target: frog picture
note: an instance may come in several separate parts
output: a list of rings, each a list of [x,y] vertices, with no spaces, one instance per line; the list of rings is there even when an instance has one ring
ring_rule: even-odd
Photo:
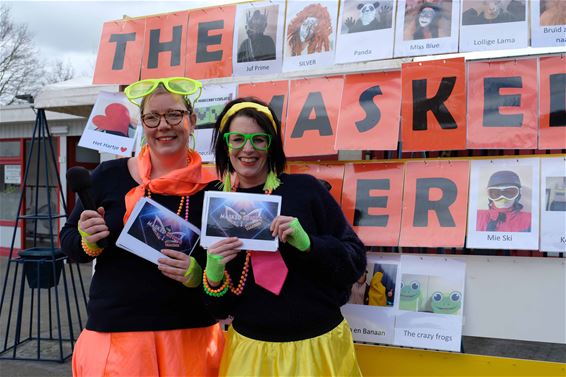
[[[448,293],[437,291],[432,294],[430,305],[431,303],[432,312],[438,314],[457,314],[462,306],[462,294],[458,291],[453,291],[448,294]]]
[[[413,280],[408,283],[404,281],[401,282],[401,288],[399,304],[399,309],[402,310],[414,311],[418,311],[422,301],[421,283],[417,280]]]

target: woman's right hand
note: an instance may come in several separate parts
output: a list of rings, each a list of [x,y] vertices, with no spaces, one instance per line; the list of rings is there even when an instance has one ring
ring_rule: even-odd
[[[86,241],[93,244],[104,238],[108,237],[109,233],[110,233],[105,221],[104,218],[105,211],[103,207],[99,207],[97,211],[89,210],[85,210],[81,213],[78,226],[83,231],[89,235],[86,239]]]
[[[242,242],[236,237],[230,237],[221,240],[211,245],[207,251],[206,277],[210,285],[214,287],[219,286],[224,277],[225,265],[236,257],[241,250]]]
[[[211,245],[207,250],[207,253],[221,256],[223,258],[218,261],[224,265],[225,265],[236,257],[241,250],[241,246],[244,244],[236,237],[228,237],[217,242]]]

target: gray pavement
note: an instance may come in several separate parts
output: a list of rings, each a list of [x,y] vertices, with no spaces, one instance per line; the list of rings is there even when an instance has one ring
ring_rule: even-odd
[[[474,354],[566,363],[566,345],[559,344],[519,341],[473,337],[463,337],[463,352]],[[48,377],[55,376],[59,377],[72,376],[71,359],[67,358],[63,363],[53,361],[45,362],[22,360],[10,360],[0,359],[0,377]],[[8,328],[8,308],[16,263],[11,263],[8,278],[9,284],[0,316],[0,350],[4,349],[6,341],[6,333],[8,333],[7,342],[8,346],[14,342],[16,324],[15,319],[15,308]],[[78,281],[78,275],[75,264],[73,270],[80,310],[76,310],[75,294],[70,283],[69,265],[65,267],[66,277],[71,307],[70,314],[75,339],[80,331],[78,315],[83,326],[86,319],[86,309],[81,298],[82,290]],[[37,293],[35,293],[33,308],[31,306],[31,290],[26,282],[23,298],[23,319],[21,340],[29,334],[30,312],[34,312],[31,318],[33,337],[37,332]],[[41,289],[45,297],[41,296],[40,331],[42,338],[58,337],[58,327],[56,318],[52,317],[50,330],[46,289]],[[56,287],[60,298],[62,339],[70,339],[69,324],[64,297],[64,285],[62,279]],[[42,358],[60,358],[61,350],[58,341],[48,340],[42,340],[40,353]],[[17,347],[17,357],[37,358],[37,341],[33,340]],[[90,282],[91,264],[82,264],[80,269],[83,280],[85,293],[87,292]],[[0,257],[0,296],[3,287],[8,261],[7,257]],[[13,307],[17,307],[21,272],[21,268],[18,273],[17,286]],[[63,342],[63,356],[70,354],[70,342]],[[10,357],[11,353],[3,353],[0,357]],[[52,292],[52,303],[56,294]]]

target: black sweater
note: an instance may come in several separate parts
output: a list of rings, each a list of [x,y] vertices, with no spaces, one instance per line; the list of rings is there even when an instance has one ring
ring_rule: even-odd
[[[253,271],[250,264],[250,270],[242,296],[236,296],[230,292],[220,298],[205,296],[206,304],[218,318],[224,318],[228,315],[234,315],[233,327],[241,334],[254,339],[268,341],[292,341],[310,338],[324,334],[338,325],[343,319],[339,307],[347,302],[353,284],[366,269],[366,255],[364,246],[347,222],[339,206],[325,188],[313,176],[300,174],[282,174],[280,178],[282,183],[272,194],[282,196],[281,215],[297,217],[311,240],[311,251],[301,252],[288,244],[280,242],[279,249],[288,268],[288,274],[279,296],[275,295],[254,283]],[[235,285],[238,285],[246,254],[242,252],[232,261],[228,263],[227,269]],[[239,189],[238,192],[262,193],[262,185],[248,189]]]
[[[126,158],[101,163],[92,174],[93,186],[90,192],[95,204],[105,208],[105,219],[110,231],[109,242],[111,246],[107,247],[97,259],[89,293],[87,330],[103,332],[149,331],[180,329],[210,326],[217,321],[204,308],[202,287],[187,288],[180,283],[165,276],[159,271],[156,265],[116,246],[115,243],[123,227],[123,218],[125,211],[124,197],[129,190],[137,185],[129,173]],[[79,200],[60,234],[62,251],[74,261],[85,262],[92,260],[82,249],[80,236],[77,229],[77,224],[83,207]],[[202,191],[190,197],[189,206],[189,221],[200,228],[203,196]],[[151,194],[153,199],[176,213],[179,206],[180,197]],[[192,254],[202,267],[205,263],[205,251],[197,247]]]

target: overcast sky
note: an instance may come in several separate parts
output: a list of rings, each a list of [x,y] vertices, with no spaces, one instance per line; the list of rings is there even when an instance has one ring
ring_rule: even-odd
[[[234,0],[184,1],[31,1],[27,0],[13,1],[1,1],[10,7],[13,21],[17,23],[25,23],[34,35],[34,42],[40,50],[43,59],[48,61],[55,58],[71,63],[76,77],[83,76],[92,76],[96,60],[96,56],[103,24],[104,22],[119,19],[126,15],[131,17],[144,16],[207,6],[238,2]]]

